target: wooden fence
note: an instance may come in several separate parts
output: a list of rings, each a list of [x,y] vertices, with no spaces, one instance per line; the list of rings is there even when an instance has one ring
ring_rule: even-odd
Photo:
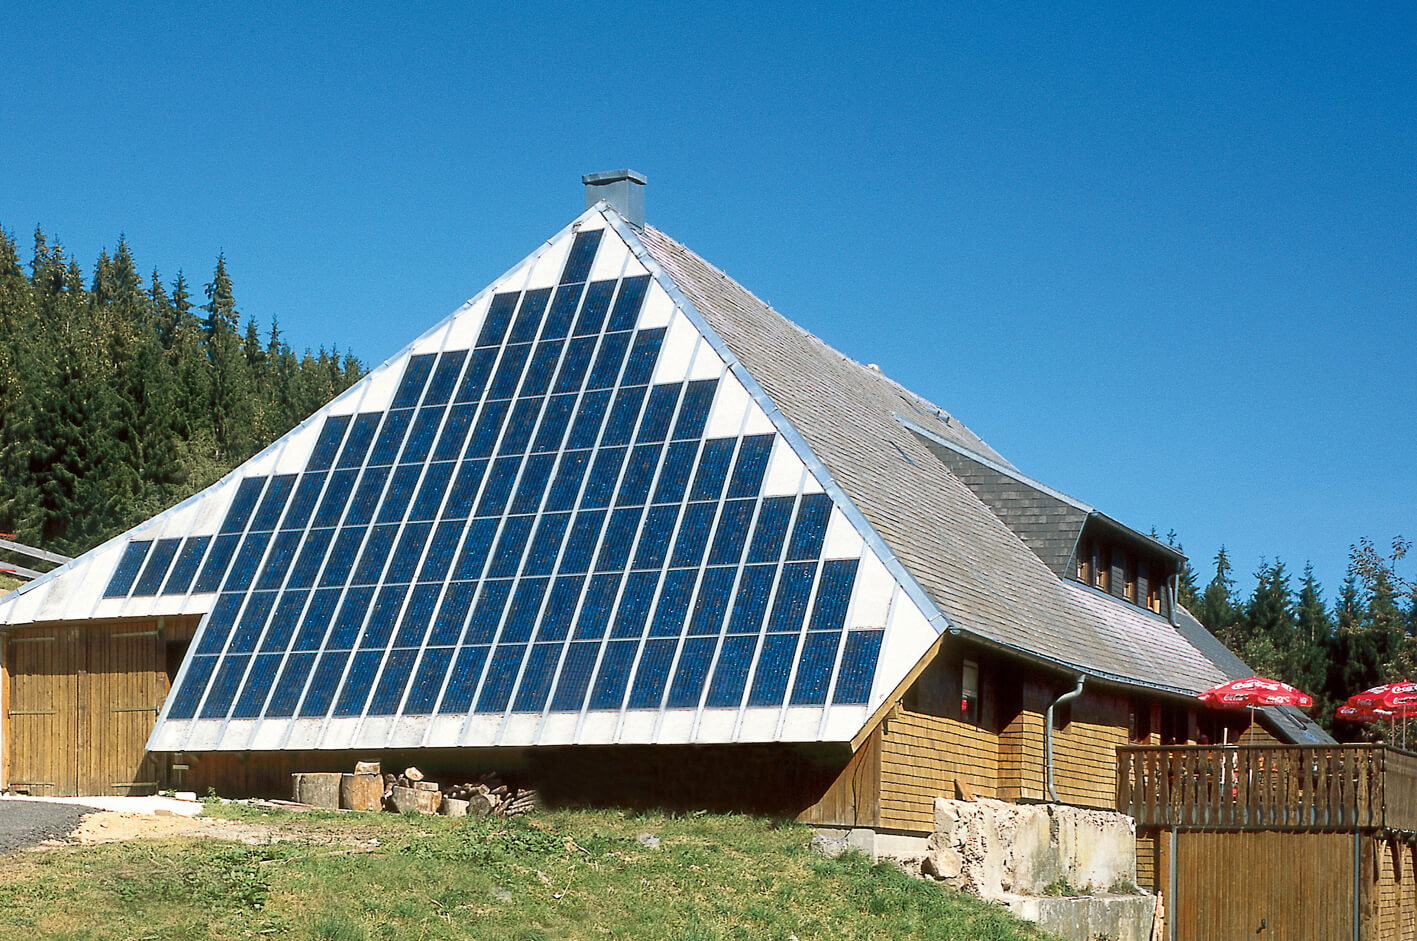
[[[1417,755],[1378,745],[1311,747],[1260,745],[1256,746],[1126,746],[1118,748],[1117,808],[1135,818],[1138,826],[1260,830],[1341,830],[1364,829],[1417,830]]]

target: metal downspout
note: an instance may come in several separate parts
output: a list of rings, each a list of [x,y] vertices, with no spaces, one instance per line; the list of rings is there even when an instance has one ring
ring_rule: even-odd
[[[1063,694],[1048,705],[1045,715],[1046,788],[1052,803],[1059,803],[1054,787],[1053,719],[1055,707],[1071,701],[1081,695],[1085,681],[1085,675],[1079,675],[1076,687],[1071,691]]]
[[[1168,587],[1170,594],[1168,610],[1168,619],[1170,624],[1174,627],[1179,627],[1179,619],[1177,614],[1179,603],[1179,572],[1172,575],[1168,581]]]

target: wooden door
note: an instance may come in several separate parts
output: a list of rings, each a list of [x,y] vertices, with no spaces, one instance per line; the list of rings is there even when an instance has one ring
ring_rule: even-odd
[[[1353,938],[1354,905],[1354,834],[1301,832],[1178,832],[1175,844],[1176,889],[1173,904],[1174,938],[1189,941],[1229,941],[1239,938],[1260,938],[1270,941]]]
[[[80,740],[76,754],[78,784],[85,795],[154,793],[160,782],[155,761],[147,755],[145,745],[167,690],[164,646],[157,628],[137,627],[90,631],[87,638],[87,668],[79,674],[78,701]]]
[[[85,654],[78,629],[16,631],[6,639],[5,662],[9,685],[6,731],[9,765],[8,786],[38,796],[72,796],[79,793],[75,755],[79,741],[77,709],[80,663]]]
[[[20,630],[6,639],[5,664],[8,681],[6,729],[9,787],[38,796],[113,795],[153,793],[161,784],[157,762],[146,753],[145,744],[168,688],[165,642],[156,623],[139,621],[131,626]]]

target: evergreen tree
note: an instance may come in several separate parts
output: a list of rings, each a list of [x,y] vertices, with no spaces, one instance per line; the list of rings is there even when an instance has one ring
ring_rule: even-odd
[[[204,287],[208,303],[202,307],[207,313],[205,324],[208,360],[211,366],[209,407],[218,461],[234,460],[251,452],[255,441],[253,390],[249,366],[236,328],[240,320],[235,305],[232,283],[226,270],[224,255],[219,255],[212,281]]]
[[[1231,573],[1231,566],[1225,549],[1222,545],[1215,558],[1215,574],[1200,598],[1198,609],[1193,612],[1201,623],[1223,642],[1234,649],[1234,641],[1239,618],[1234,597],[1234,583]]]
[[[1296,679],[1292,670],[1297,637],[1292,594],[1287,573],[1282,562],[1277,561],[1272,565],[1261,559],[1254,590],[1244,608],[1243,616],[1237,624],[1237,641],[1241,656],[1258,673],[1293,683]]]

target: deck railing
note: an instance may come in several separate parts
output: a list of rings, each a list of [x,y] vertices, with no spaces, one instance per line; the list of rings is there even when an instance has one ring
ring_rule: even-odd
[[[1118,748],[1117,809],[1134,817],[1138,826],[1189,827],[1213,829],[1372,829],[1417,830],[1417,755],[1378,745],[1350,745],[1326,747],[1299,747],[1280,745],[1244,746],[1126,746]]]

